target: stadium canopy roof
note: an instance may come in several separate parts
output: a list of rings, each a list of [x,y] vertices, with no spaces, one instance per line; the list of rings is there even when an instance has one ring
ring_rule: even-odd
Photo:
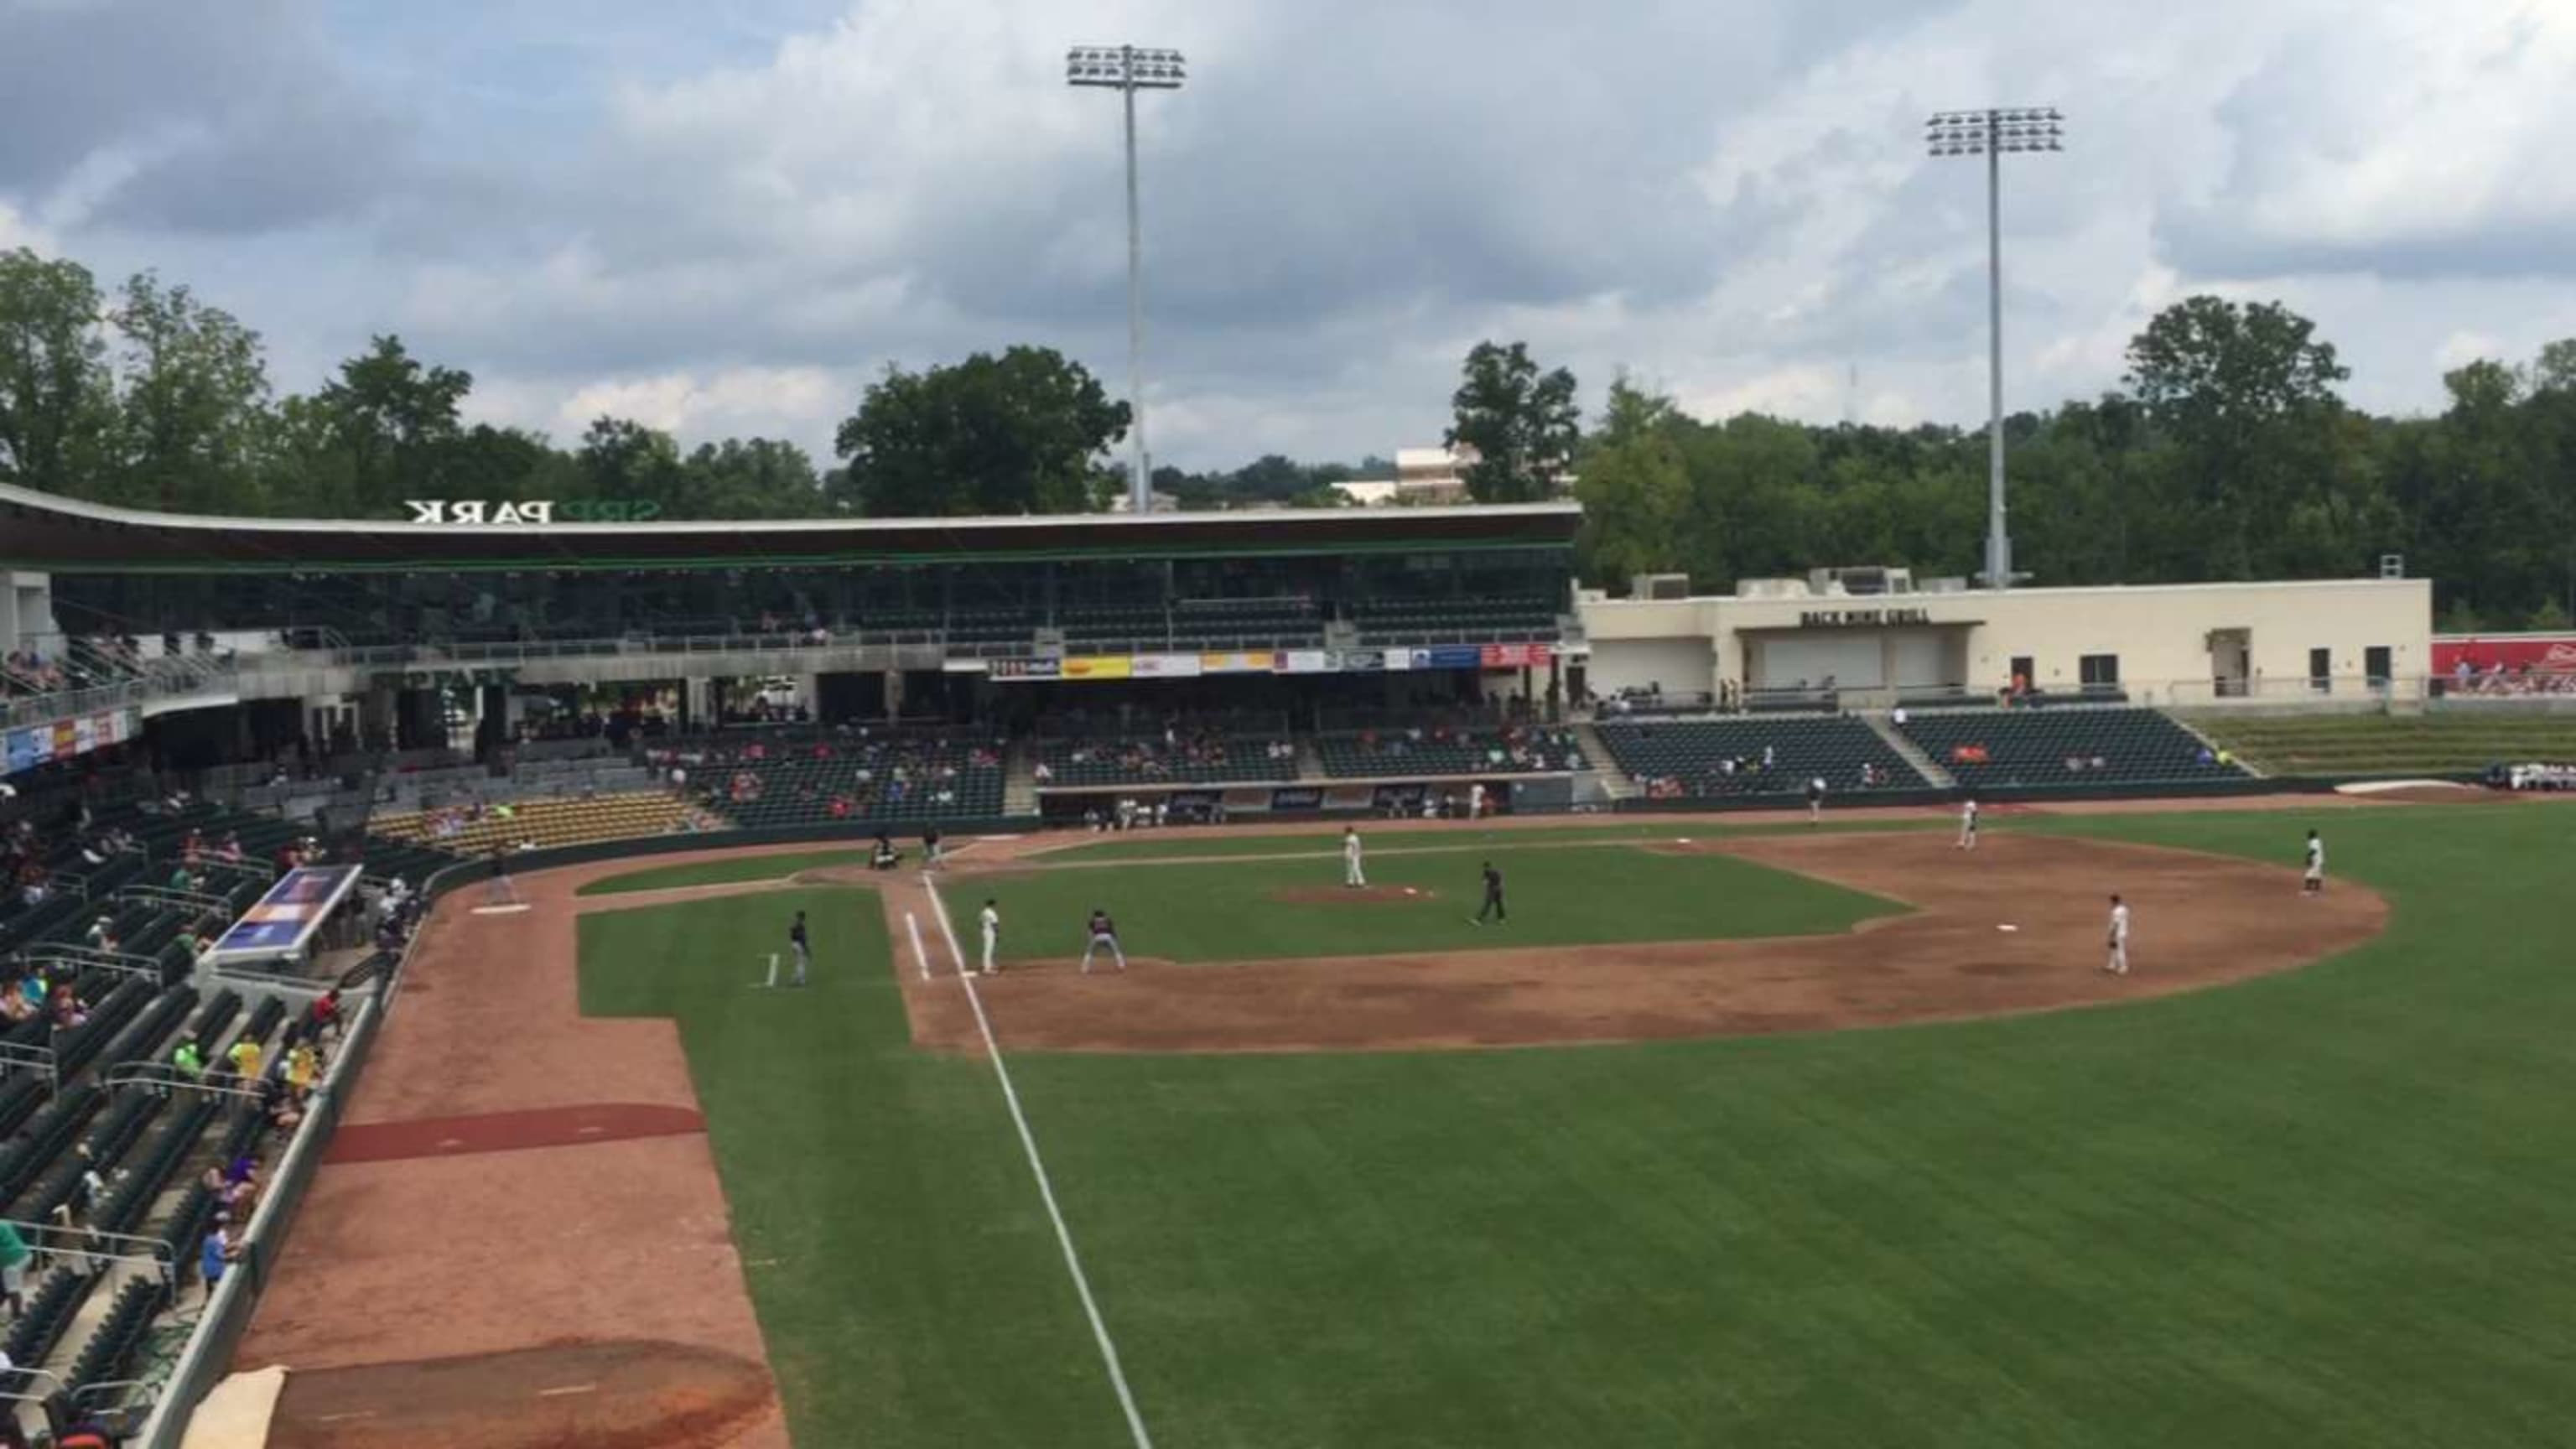
[[[615,523],[463,524],[364,519],[263,519],[180,515],[97,505],[0,484],[0,567],[67,572],[380,572],[424,569],[579,570],[962,562],[1235,555],[1334,554],[1570,546],[1580,523],[1580,505],[1564,503],[1435,508],[1283,510],[1198,513]]]

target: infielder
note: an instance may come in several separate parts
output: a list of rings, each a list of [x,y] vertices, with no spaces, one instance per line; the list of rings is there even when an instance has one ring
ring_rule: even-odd
[[[810,955],[805,911],[796,911],[788,934],[794,960],[794,970],[790,985],[797,987],[806,986]]]
[[[487,901],[494,904],[516,904],[520,901],[511,877],[506,846],[496,842],[492,847],[490,855],[491,873],[487,889]]]
[[[2311,829],[2307,835],[2303,896],[2321,896],[2325,877],[2325,850],[2318,830]]]
[[[1088,919],[1089,938],[1081,963],[1081,973],[1088,974],[1096,952],[1105,946],[1112,954],[1118,970],[1123,972],[1127,967],[1112,919],[1105,910],[1096,907]]]
[[[997,973],[996,958],[1000,921],[995,900],[988,898],[980,913],[982,954],[981,973],[989,977]]]
[[[2117,893],[2110,897],[2111,907],[2108,925],[2108,955],[2104,969],[2108,973],[2126,976],[2129,972],[2127,949],[2131,920],[2130,909]]]
[[[1972,850],[1976,848],[1979,823],[1979,806],[1974,798],[1969,798],[1963,804],[1960,819],[1960,829],[1957,844],[1959,849]]]
[[[1502,873],[1488,860],[1482,864],[1483,896],[1479,911],[1470,923],[1480,925],[1484,924],[1489,914],[1498,924],[1508,919],[1504,899]]]
[[[1366,886],[1363,864],[1363,846],[1354,826],[1346,828],[1343,844],[1343,855],[1345,863],[1345,888],[1362,888]]]
[[[1826,781],[1820,776],[1813,776],[1806,787],[1806,801],[1811,825],[1820,824],[1822,807],[1827,787]]]

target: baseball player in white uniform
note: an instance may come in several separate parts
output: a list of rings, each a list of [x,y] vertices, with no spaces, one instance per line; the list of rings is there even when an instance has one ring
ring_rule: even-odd
[[[2130,973],[2127,951],[2131,922],[2130,909],[2118,894],[2110,896],[2111,906],[2108,925],[2108,956],[2103,970],[2112,974],[2125,975]]]
[[[1976,848],[1979,823],[1979,806],[1974,798],[1969,798],[1963,804],[1960,817],[1960,826],[1957,847],[1964,850],[1972,850]]]
[[[2321,896],[2325,877],[2325,849],[2318,831],[2311,829],[2307,835],[2303,896]]]
[[[1806,802],[1811,825],[1820,824],[1823,805],[1827,788],[1827,783],[1821,775],[1811,777],[1806,790]]]
[[[1346,827],[1343,843],[1343,855],[1345,863],[1345,888],[1361,888],[1366,886],[1363,864],[1363,844],[1354,827]]]
[[[988,899],[980,912],[981,940],[982,949],[981,962],[982,974],[989,976],[997,973],[996,955],[1000,925],[1000,920],[995,900]]]

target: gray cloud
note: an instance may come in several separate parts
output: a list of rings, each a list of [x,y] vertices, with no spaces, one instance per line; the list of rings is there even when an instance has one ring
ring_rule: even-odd
[[[2357,370],[2357,398],[2436,398],[2436,354],[2576,332],[2576,305],[2532,281],[2563,272],[2576,186],[2548,144],[2576,128],[2559,76],[2576,63],[2576,17],[2522,0],[2468,0],[2435,13],[2402,0],[2176,0],[2120,17],[2032,0],[1724,0],[1585,8],[1518,0],[1460,11],[1421,4],[1105,1],[1075,20],[1043,0],[945,0],[936,7],[789,1],[718,20],[689,5],[584,0],[579,14],[490,2],[330,30],[289,0],[212,7],[119,0],[0,1],[0,201],[103,270],[151,262],[262,328],[302,375],[388,329],[484,378],[496,414],[564,430],[590,405],[630,406],[691,430],[758,425],[824,448],[833,417],[887,360],[921,365],[1022,340],[1062,346],[1120,386],[1125,375],[1123,206],[1114,97],[1061,86],[1061,45],[1133,37],[1190,52],[1190,89],[1143,100],[1150,350],[1159,455],[1223,465],[1263,449],[1354,456],[1436,437],[1461,350],[1480,336],[1523,337],[1597,388],[1623,363],[1706,405],[1837,413],[1854,363],[1872,417],[1970,419],[1982,413],[1983,179],[1918,154],[1924,112],[1984,100],[2065,104],[2076,130],[2068,156],[2016,164],[2008,193],[2010,370],[2032,405],[2115,382],[2121,342],[2161,303],[2203,287],[2303,298]]]

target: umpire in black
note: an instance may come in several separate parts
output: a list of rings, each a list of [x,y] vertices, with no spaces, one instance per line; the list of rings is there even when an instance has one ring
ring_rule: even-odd
[[[1482,864],[1482,904],[1472,923],[1482,925],[1489,915],[1497,922],[1506,920],[1502,873],[1489,860]]]

